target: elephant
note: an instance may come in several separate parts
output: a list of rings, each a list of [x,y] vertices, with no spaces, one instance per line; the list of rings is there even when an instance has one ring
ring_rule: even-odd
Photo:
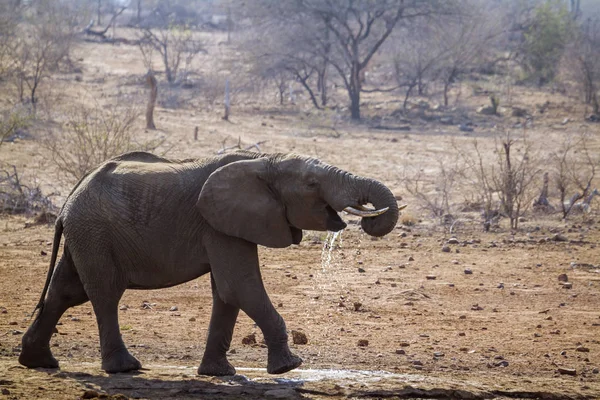
[[[226,358],[239,310],[244,311],[261,329],[268,349],[267,372],[280,375],[301,365],[302,359],[290,351],[285,322],[270,301],[261,278],[257,245],[282,248],[302,242],[302,230],[339,231],[347,226],[338,213],[344,210],[362,217],[361,226],[367,234],[378,237],[388,234],[396,225],[400,209],[396,198],[385,185],[373,179],[357,176],[313,158],[291,154],[266,154],[241,151],[204,159],[170,160],[145,152],[126,153],[106,161],[81,179],[68,196],[56,219],[50,265],[41,298],[34,311],[38,314],[23,337],[19,362],[26,367],[58,368],[58,362],[51,353],[50,340],[57,323],[66,309],[91,301],[99,331],[102,367],[108,374],[141,369],[141,363],[129,353],[121,337],[118,319],[118,303],[126,289],[159,289],[181,284],[210,272],[213,303],[205,350],[197,373],[212,376],[234,375],[236,371]],[[56,263],[63,234],[65,243],[60,261]]]

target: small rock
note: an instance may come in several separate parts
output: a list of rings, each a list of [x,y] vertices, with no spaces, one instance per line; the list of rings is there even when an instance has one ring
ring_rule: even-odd
[[[576,370],[577,369],[566,368],[562,367],[558,367],[558,370],[559,374],[575,376],[577,375]]]
[[[369,341],[365,339],[362,339],[358,340],[357,346],[360,347],[367,347],[369,345]]]
[[[9,392],[11,391],[5,388],[2,388],[1,390],[1,394],[4,395],[10,395],[11,392]]]
[[[445,355],[445,353],[441,352],[434,352],[434,357],[444,357]]]
[[[565,289],[571,289],[573,285],[571,282],[560,282],[561,286]]]
[[[474,304],[471,308],[471,310],[475,311],[479,311],[483,310],[483,308],[477,304]]]
[[[497,287],[497,288],[502,289],[504,289],[504,282],[503,284],[502,282],[498,284]]]
[[[413,362],[412,360],[412,364],[415,366],[423,366],[423,365],[422,361],[418,360],[414,360]]]
[[[447,244],[453,244],[455,245],[460,243],[458,239],[454,237],[451,238],[447,240]]]
[[[126,305],[121,305],[119,308],[119,310],[128,310],[129,307]]]
[[[464,274],[469,275],[473,274],[473,272],[470,268],[466,268],[464,271]]]
[[[598,374],[600,373],[600,369],[596,368],[593,368],[592,371],[593,374]]]
[[[257,343],[255,333],[253,333],[246,336],[242,339],[242,344],[247,345],[252,345]]]
[[[397,354],[401,355],[405,355],[406,353],[406,351],[402,349],[398,349],[394,352]]]
[[[19,330],[13,330],[12,333],[14,335],[20,335],[24,333],[23,331]]]
[[[41,250],[40,255],[42,256],[46,256],[47,254],[47,252],[43,250]]]
[[[413,256],[409,256],[408,259],[409,263],[411,261],[414,261],[415,260]]]
[[[196,320],[196,318],[194,317],[190,317],[189,320],[191,322],[195,322]]]
[[[292,330],[293,343],[299,345],[304,345],[308,343],[308,340],[306,334],[302,332],[294,330]]]
[[[590,351],[589,348],[586,347],[582,345],[580,345],[576,347],[576,351],[581,352],[588,352]]]
[[[509,362],[505,360],[501,360],[503,361],[500,361],[496,363],[494,363],[494,366],[497,367],[507,367],[509,364]]]
[[[434,275],[427,275],[426,278],[428,280],[436,280],[437,277]]]
[[[282,308],[283,307],[283,303],[281,302],[279,303],[278,304],[278,308]]]
[[[449,246],[445,245],[444,245],[441,250],[443,252],[447,252],[447,253],[451,252],[451,248]]]
[[[404,347],[409,347],[410,345],[410,343],[406,342],[401,342],[400,341],[399,346]]]
[[[83,399],[92,399],[100,397],[100,394],[97,392],[93,390],[86,390],[81,397]]]
[[[568,278],[567,274],[563,274],[565,273],[558,275],[558,281],[561,282],[568,282]]]
[[[365,273],[366,272],[363,268],[359,267],[358,270],[359,273]]]
[[[552,236],[552,240],[555,241],[560,242],[564,242],[568,241],[568,238],[565,236],[559,233],[557,233]]]
[[[169,311],[178,311],[178,307],[177,306],[174,306],[170,307]]]
[[[354,302],[353,305],[355,311],[359,311],[361,308],[362,307],[362,303],[358,302]]]
[[[473,132],[474,128],[471,126],[466,124],[463,124],[459,125],[459,130],[465,132]]]

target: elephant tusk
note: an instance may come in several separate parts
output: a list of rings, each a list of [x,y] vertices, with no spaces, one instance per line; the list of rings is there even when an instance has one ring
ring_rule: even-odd
[[[370,209],[367,208],[363,206],[359,206],[357,207],[347,207],[342,210],[346,212],[349,214],[355,215],[363,218],[366,217],[373,217],[378,216],[384,213],[389,210],[389,206],[378,210]]]
[[[399,211],[403,210],[404,209],[409,205],[405,204],[403,205],[402,205],[398,207]]]

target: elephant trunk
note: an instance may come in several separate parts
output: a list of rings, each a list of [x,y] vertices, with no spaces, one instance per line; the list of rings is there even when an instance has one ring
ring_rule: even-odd
[[[338,192],[332,195],[334,200],[329,202],[336,211],[340,211],[349,206],[360,208],[360,206],[370,203],[377,210],[388,208],[385,212],[380,215],[362,218],[361,225],[364,231],[372,236],[378,237],[383,236],[391,232],[394,228],[397,222],[399,215],[399,208],[395,197],[391,191],[384,185],[380,182],[372,179],[358,177],[348,173],[337,174],[341,176],[340,185],[333,185],[332,188]]]

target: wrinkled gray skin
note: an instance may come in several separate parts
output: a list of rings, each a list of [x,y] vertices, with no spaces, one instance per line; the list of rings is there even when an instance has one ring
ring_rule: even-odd
[[[126,289],[158,289],[180,284],[211,272],[213,306],[205,352],[198,373],[206,375],[233,375],[236,371],[226,358],[239,309],[253,319],[263,332],[268,349],[268,373],[283,373],[299,366],[303,361],[289,350],[285,323],[273,306],[264,288],[259,267],[257,244],[279,248],[300,243],[303,230],[338,231],[347,226],[336,213],[347,207],[372,203],[375,208],[391,207],[384,215],[362,219],[363,230],[373,236],[383,236],[394,228],[399,214],[396,199],[385,186],[374,180],[358,177],[314,159],[291,155],[274,155],[240,152],[205,160],[170,161],[147,153],[136,152],[122,155],[106,162],[82,179],[69,196],[58,217],[48,279],[38,307],[40,311],[23,338],[19,362],[28,367],[57,368],[58,363],[51,353],[49,343],[56,323],[67,308],[91,301],[98,322],[103,370],[112,373],[141,369],[141,363],[129,353],[121,338],[118,319],[118,303]],[[54,269],[62,233],[65,238],[64,253]]]

